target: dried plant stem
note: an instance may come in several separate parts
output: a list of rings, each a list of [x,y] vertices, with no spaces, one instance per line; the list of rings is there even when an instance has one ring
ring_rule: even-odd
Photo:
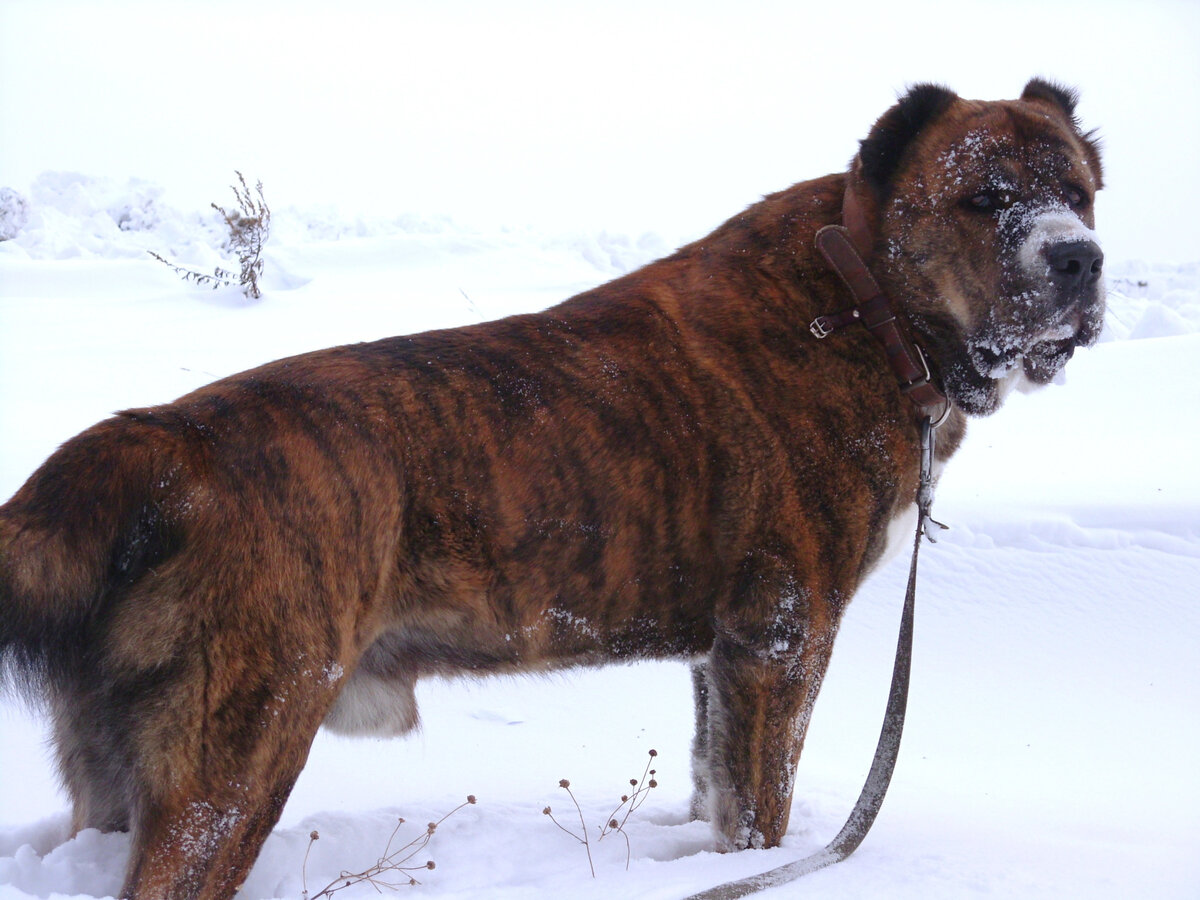
[[[657,751],[651,750],[641,781],[631,779],[630,784],[636,789],[632,796],[623,796],[620,803],[609,816],[606,825],[602,829],[601,838],[612,831],[621,831],[632,813],[644,803],[650,789],[657,787],[657,781],[652,777],[647,780],[647,776],[653,776],[657,773],[649,767],[657,755]],[[624,815],[618,824],[616,817],[623,807],[625,811]]]
[[[553,815],[550,806],[544,808],[543,813],[548,816],[555,825],[584,845],[592,877],[595,878],[595,871],[587,835],[587,829],[581,808],[570,787],[570,782],[566,779],[561,779],[559,785],[566,790],[572,801],[578,814],[581,827],[581,833],[577,834],[562,825]]]
[[[427,846],[440,825],[463,808],[476,803],[475,795],[469,795],[466,801],[443,816],[438,821],[429,823],[424,832],[403,846],[393,851],[392,846],[405,820],[400,818],[387,843],[383,853],[375,864],[358,873],[344,872],[315,894],[309,895],[307,887],[306,866],[313,843],[320,838],[316,830],[311,833],[302,868],[303,900],[314,900],[331,896],[338,891],[365,882],[378,890],[385,888],[396,890],[404,886],[416,885],[420,883],[412,873],[422,870],[434,870],[435,864],[432,860],[416,865],[408,865],[413,857]]]
[[[216,267],[211,275],[195,271],[173,263],[153,251],[147,251],[152,257],[166,265],[182,277],[186,281],[190,281],[200,285],[211,285],[214,290],[219,287],[232,285],[236,283],[234,273]]]
[[[630,783],[635,789],[632,795],[622,795],[621,801],[608,817],[604,825],[599,827],[599,840],[614,832],[619,832],[626,841],[626,871],[629,867],[631,858],[631,845],[624,827],[632,813],[644,803],[649,791],[657,786],[657,782],[653,776],[657,773],[650,766],[658,752],[652,749],[649,753],[650,759],[647,763],[641,780],[631,778]],[[578,834],[560,823],[554,816],[549,805],[543,809],[543,813],[560,829],[584,845],[592,877],[596,876],[584,817],[579,804],[570,788],[569,780],[563,779],[558,783],[570,796],[579,817],[582,832]],[[625,814],[618,820],[618,816],[623,809]]]
[[[626,861],[626,871],[629,867],[631,858],[631,847],[628,835],[623,829],[631,814],[644,803],[651,789],[657,787],[657,782],[654,777],[656,770],[649,768],[657,754],[656,750],[651,749],[641,780],[631,779],[629,784],[636,789],[631,796],[622,796],[621,802],[608,817],[605,824],[600,830],[600,840],[614,832],[620,833],[625,840],[627,852]],[[624,816],[618,822],[617,815],[624,809]]]
[[[253,198],[241,172],[235,170],[240,186],[231,186],[238,203],[238,209],[229,211],[215,203],[210,206],[221,215],[230,232],[228,247],[236,253],[241,269],[239,281],[248,297],[256,299],[261,296],[257,283],[263,268],[261,253],[269,234],[271,214],[264,197],[262,181],[256,183],[257,200]]]

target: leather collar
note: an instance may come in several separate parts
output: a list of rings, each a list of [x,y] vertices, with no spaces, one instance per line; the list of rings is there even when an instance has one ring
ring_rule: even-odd
[[[950,400],[934,383],[925,356],[896,315],[887,296],[879,286],[862,258],[871,250],[870,229],[852,190],[848,186],[843,205],[843,225],[826,225],[815,235],[817,249],[850,290],[856,300],[854,306],[835,314],[817,317],[809,327],[816,338],[823,339],[836,330],[860,321],[881,344],[902,391],[936,427],[946,420],[951,408]]]

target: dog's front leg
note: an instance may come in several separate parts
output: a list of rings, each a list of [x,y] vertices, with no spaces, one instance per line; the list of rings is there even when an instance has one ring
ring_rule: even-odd
[[[705,669],[707,677],[707,756],[706,775],[709,815],[724,849],[764,848],[778,846],[788,827],[795,773],[812,708],[829,659],[832,635],[809,635],[798,648],[749,646],[728,636],[718,636]]]

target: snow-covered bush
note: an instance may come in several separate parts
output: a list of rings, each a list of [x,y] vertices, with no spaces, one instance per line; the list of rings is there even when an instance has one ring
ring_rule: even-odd
[[[231,187],[238,202],[237,208],[228,210],[215,203],[210,205],[221,217],[229,232],[221,248],[237,256],[240,270],[237,274],[217,266],[211,276],[173,263],[154,251],[147,251],[156,259],[172,268],[186,280],[216,288],[236,284],[241,286],[244,294],[251,299],[257,299],[262,295],[258,283],[263,271],[262,249],[270,233],[270,209],[266,204],[261,181],[257,182],[255,189],[257,200],[251,193],[242,173],[237,171],[238,184]]]
[[[28,201],[12,188],[0,188],[0,241],[12,240],[24,228],[28,221],[29,215]]]

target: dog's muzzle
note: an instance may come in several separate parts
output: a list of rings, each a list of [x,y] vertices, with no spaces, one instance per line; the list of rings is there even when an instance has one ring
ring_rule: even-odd
[[[1053,309],[1051,317],[1054,322],[1024,355],[1023,365],[1025,377],[1034,384],[1044,384],[1056,379],[1078,346],[1090,346],[1097,341],[1103,324],[1104,292],[1102,281],[1104,255],[1098,243],[1088,235],[1047,243],[1041,251]]]

